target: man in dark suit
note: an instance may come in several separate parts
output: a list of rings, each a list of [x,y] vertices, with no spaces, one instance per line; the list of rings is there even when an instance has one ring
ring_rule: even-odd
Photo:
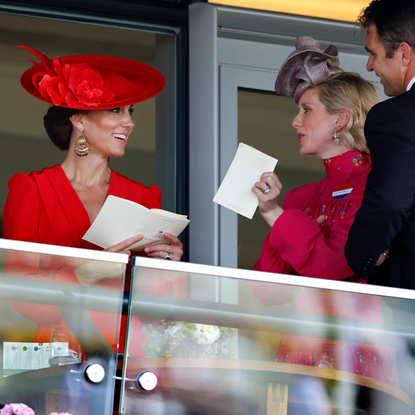
[[[384,88],[385,94],[394,98],[379,103],[370,111],[365,124],[365,133],[372,158],[372,170],[368,177],[362,205],[357,213],[346,244],[345,252],[349,265],[357,275],[370,283],[415,289],[415,97],[415,55],[415,0],[373,0],[361,13],[357,21],[366,31],[365,47],[370,54],[367,64],[367,70],[375,72]]]

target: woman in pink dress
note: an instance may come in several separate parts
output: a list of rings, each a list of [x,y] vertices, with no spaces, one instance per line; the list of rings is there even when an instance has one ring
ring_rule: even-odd
[[[252,189],[258,198],[258,211],[272,228],[263,245],[261,255],[254,267],[255,270],[327,279],[366,283],[358,278],[349,267],[343,252],[348,233],[363,198],[366,180],[370,170],[370,160],[363,129],[367,113],[378,100],[375,88],[358,74],[344,72],[339,66],[336,47],[331,46],[323,52],[318,43],[314,39],[304,36],[296,40],[296,49],[283,64],[276,81],[276,92],[281,95],[293,97],[300,110],[292,123],[297,132],[301,155],[317,156],[323,160],[326,176],[323,180],[305,185],[289,191],[281,207],[278,202],[282,186],[277,176],[271,172],[264,173]],[[395,384],[389,348],[359,344],[350,339],[331,340],[282,334],[277,354],[277,361],[337,369],[371,377],[388,383]],[[342,292],[319,290],[307,288],[297,289],[293,296],[291,289],[284,289],[276,284],[254,283],[253,291],[266,307],[291,301],[291,311],[317,315],[383,322],[380,297]]]

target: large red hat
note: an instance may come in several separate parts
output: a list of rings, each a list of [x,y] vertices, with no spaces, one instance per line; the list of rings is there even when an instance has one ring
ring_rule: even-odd
[[[30,60],[34,66],[25,71],[21,78],[21,83],[25,90],[37,98],[54,105],[69,108],[85,110],[95,110],[108,109],[131,105],[153,97],[163,90],[165,83],[165,78],[159,71],[148,65],[132,60],[115,57],[96,55],[84,55],[56,58],[51,60],[41,53],[29,47],[19,46],[31,52],[40,59],[40,64]]]

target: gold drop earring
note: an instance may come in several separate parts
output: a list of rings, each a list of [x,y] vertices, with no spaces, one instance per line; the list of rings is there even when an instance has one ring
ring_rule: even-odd
[[[77,140],[76,146],[75,146],[74,150],[75,154],[79,156],[79,157],[86,156],[87,156],[90,149],[86,140],[84,136],[83,135],[83,130],[81,130],[81,133]]]

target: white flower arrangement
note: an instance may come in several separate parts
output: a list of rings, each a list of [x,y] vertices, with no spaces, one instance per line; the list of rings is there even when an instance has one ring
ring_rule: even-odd
[[[221,358],[236,358],[236,347],[229,343],[238,330],[232,328],[220,327],[213,325],[161,320],[161,325],[157,326],[150,324],[143,327],[143,330],[148,338],[143,346],[146,358],[169,357],[198,357]]]

